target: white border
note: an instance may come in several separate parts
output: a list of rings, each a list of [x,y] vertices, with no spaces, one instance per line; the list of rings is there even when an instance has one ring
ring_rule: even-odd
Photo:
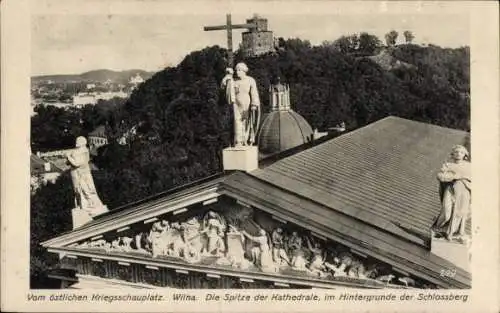
[[[499,303],[498,240],[499,205],[498,198],[499,151],[498,120],[499,116],[498,5],[494,2],[475,1],[471,2],[359,2],[349,3],[334,1],[296,1],[292,2],[258,1],[251,2],[235,1],[194,1],[190,2],[158,1],[83,1],[69,0],[56,2],[44,0],[30,2],[22,0],[4,0],[1,4],[2,76],[1,153],[2,253],[1,297],[3,311],[146,311],[228,311],[237,312],[254,310],[265,311],[343,311],[347,310],[376,311],[434,311],[497,312]],[[409,11],[418,14],[449,12],[471,12],[471,37],[472,143],[474,188],[473,193],[473,225],[474,233],[473,256],[473,286],[470,299],[466,304],[458,303],[427,302],[421,303],[388,303],[367,304],[363,302],[349,304],[336,302],[319,304],[309,303],[238,303],[228,304],[195,302],[163,303],[159,305],[149,305],[134,303],[116,303],[108,305],[94,302],[82,303],[35,303],[26,301],[29,277],[29,133],[30,117],[28,104],[30,100],[30,12],[49,13],[123,14],[132,12],[136,14],[163,14],[167,6],[169,14],[217,13],[222,16],[230,9],[233,13],[264,12],[278,12],[282,14],[322,14],[326,12],[344,14],[375,14],[381,10],[387,10],[395,14]],[[205,295],[207,291],[197,290],[193,294]]]

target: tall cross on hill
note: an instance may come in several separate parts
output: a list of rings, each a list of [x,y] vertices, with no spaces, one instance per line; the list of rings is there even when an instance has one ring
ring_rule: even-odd
[[[212,26],[205,26],[203,31],[226,30],[227,34],[228,63],[228,67],[233,67],[233,52],[232,31],[234,29],[253,29],[257,28],[257,25],[253,23],[239,24],[232,24],[231,19],[231,14],[226,14],[226,25]]]

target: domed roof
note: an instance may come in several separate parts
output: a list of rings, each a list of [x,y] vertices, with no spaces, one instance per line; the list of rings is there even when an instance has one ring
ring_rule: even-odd
[[[258,138],[258,146],[260,151],[265,154],[272,154],[287,150],[311,141],[313,137],[313,131],[310,125],[302,116],[291,109],[286,110],[279,110],[271,111],[262,122]]]

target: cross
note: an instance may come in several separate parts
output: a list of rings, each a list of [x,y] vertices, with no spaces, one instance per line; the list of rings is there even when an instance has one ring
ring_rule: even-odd
[[[231,14],[226,14],[226,25],[212,26],[208,26],[204,27],[204,31],[225,30],[227,31],[228,58],[228,67],[233,67],[233,53],[232,32],[233,29],[253,29],[257,28],[257,25],[253,23],[241,24],[232,24],[231,19]]]

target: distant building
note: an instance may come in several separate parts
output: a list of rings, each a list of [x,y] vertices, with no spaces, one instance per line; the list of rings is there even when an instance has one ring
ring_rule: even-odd
[[[97,102],[97,100],[94,94],[90,93],[78,93],[77,95],[73,96],[73,105],[79,107],[79,106],[83,106],[89,104],[95,105]]]
[[[125,92],[121,91],[108,91],[110,92],[106,92],[96,93],[95,96],[97,100],[109,100],[115,98],[126,98],[130,95]]]
[[[253,15],[255,16],[251,19],[247,19],[247,23],[257,24],[257,27],[242,33],[242,52],[245,57],[252,57],[257,56],[271,52],[275,52],[275,43],[273,35],[273,32],[268,30],[268,20],[257,15]]]
[[[118,144],[123,145],[130,143],[130,142],[137,134],[137,129],[138,125],[135,125],[128,130],[117,140]]]
[[[96,154],[98,148],[104,146],[108,144],[108,139],[106,135],[106,130],[104,125],[100,125],[95,129],[91,132],[89,133],[88,138],[88,142],[91,154]]]
[[[130,78],[129,83],[132,87],[132,89],[134,89],[138,87],[138,85],[142,84],[144,81],[144,80],[140,75],[138,72],[136,75]]]
[[[45,160],[38,156],[32,154],[30,158],[30,166],[31,174],[30,187],[32,192],[34,192],[40,187],[48,183],[49,182],[54,183],[64,170],[60,168],[53,163],[49,161]]]
[[[83,93],[79,93],[73,97],[73,106],[83,106],[89,104],[95,105],[100,100],[109,100],[115,98],[126,98],[130,95],[123,91],[111,91],[107,92],[99,92]]]

